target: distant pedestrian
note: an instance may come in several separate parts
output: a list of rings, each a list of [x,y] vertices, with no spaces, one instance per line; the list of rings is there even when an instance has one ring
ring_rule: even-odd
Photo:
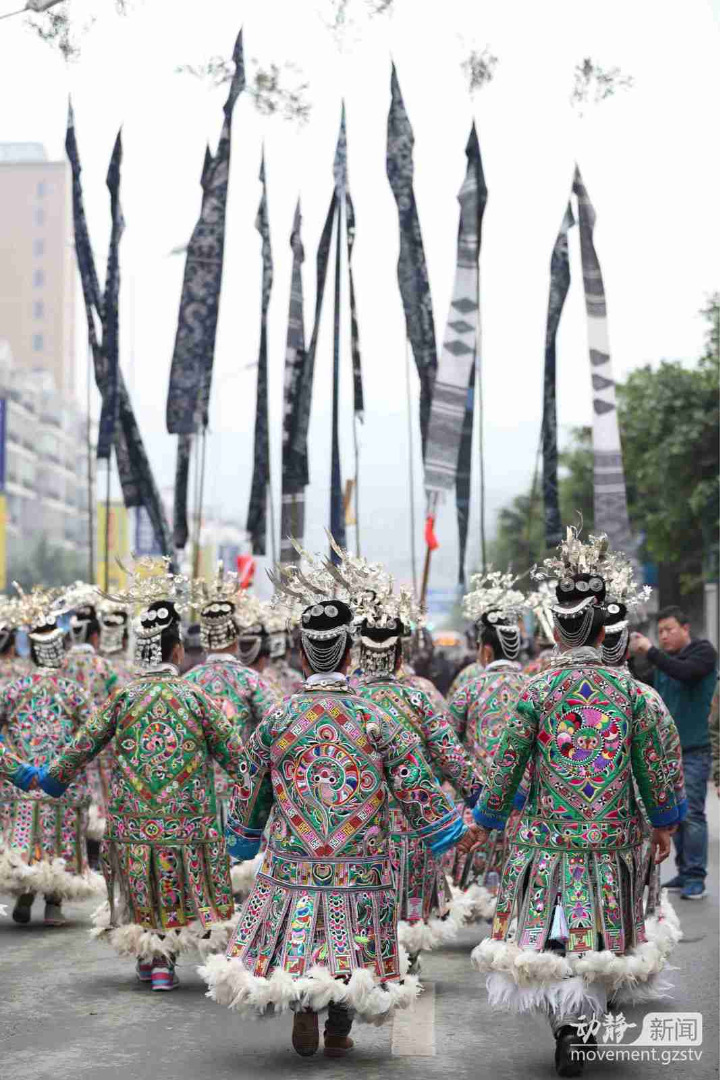
[[[688,802],[688,814],[674,835],[676,853],[677,875],[666,884],[669,889],[680,891],[683,899],[702,899],[706,893],[708,837],[705,802],[711,771],[711,745],[708,719],[717,682],[717,653],[710,641],[692,637],[689,619],[678,606],[661,609],[658,615],[658,636],[660,648],[654,646],[648,638],[638,633],[631,636],[631,653],[645,656],[655,670],[652,674],[653,684],[660,694],[675,722],[681,739],[684,772]]]

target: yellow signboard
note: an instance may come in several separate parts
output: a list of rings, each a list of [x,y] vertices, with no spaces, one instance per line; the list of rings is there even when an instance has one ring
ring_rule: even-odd
[[[119,557],[125,563],[130,556],[130,540],[128,512],[123,503],[109,503],[109,520],[106,515],[106,502],[98,502],[97,515],[97,543],[96,580],[100,589],[112,591],[123,589],[126,582],[126,575],[116,561]],[[108,550],[107,575],[106,580],[106,545]],[[106,521],[109,527],[106,534]]]

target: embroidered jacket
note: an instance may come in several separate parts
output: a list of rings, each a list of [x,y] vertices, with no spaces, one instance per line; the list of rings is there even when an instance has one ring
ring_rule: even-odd
[[[371,968],[381,979],[399,977],[396,925],[396,895],[389,848],[389,791],[414,829],[436,853],[457,841],[464,830],[458,811],[436,782],[422,754],[419,737],[378,706],[349,692],[346,680],[330,679],[311,683],[263,720],[245,745],[241,766],[243,777],[234,791],[226,835],[229,851],[240,860],[256,855],[265,825],[271,819],[268,845],[254,888],[243,909],[229,956],[239,957],[255,975],[266,976],[279,967],[296,977],[320,962],[337,976],[361,967]]]
[[[393,676],[385,677],[367,677],[359,682],[359,694],[381,707],[421,740],[423,754],[434,770],[438,781],[447,780],[470,801],[476,800],[480,787],[480,778],[468,753],[458,740],[444,710],[438,712],[427,695]],[[390,807],[390,823],[393,861],[398,889],[398,918],[405,922],[414,923],[447,913],[450,894],[446,883],[442,860],[435,858],[420,837],[415,833],[398,803],[392,799]]]
[[[481,779],[470,756],[459,740],[444,709],[440,712],[425,692],[393,676],[383,677],[365,677],[359,681],[357,692],[364,698],[373,702],[389,713],[410,731],[419,736],[426,760],[469,799],[476,795],[481,785]]]
[[[83,896],[77,884],[77,875],[84,876],[88,870],[85,834],[90,796],[86,773],[82,769],[58,802],[38,788],[30,790],[24,782],[19,791],[6,780],[0,782],[0,846],[5,845],[29,867],[44,863],[46,887],[61,897],[69,884],[70,895]],[[8,750],[24,762],[25,779],[29,781],[36,772],[71,743],[77,731],[91,714],[90,704],[82,690],[55,670],[34,668],[31,673],[5,686],[0,692],[0,732]],[[12,887],[12,883],[0,881],[0,886]]]
[[[189,682],[199,687],[213,699],[233,725],[243,742],[247,739],[266,713],[277,705],[278,697],[258,673],[243,664],[237,657],[227,653],[209,654],[204,663],[191,669],[184,677]]]
[[[124,921],[164,929],[181,927],[198,918],[204,924],[229,918],[233,908],[227,857],[217,825],[213,758],[237,778],[241,746],[232,725],[202,690],[180,677],[175,668],[169,667],[142,675],[120,690],[81,728],[70,745],[40,774],[40,782],[53,794],[62,790],[92,758],[112,742],[114,753],[103,852],[103,868],[112,898],[114,879],[120,878]]]
[[[91,712],[90,704],[80,687],[54,670],[35,668],[31,673],[6,685],[0,692],[0,732],[8,748],[22,760],[38,767],[48,764],[54,756],[70,744],[79,728],[89,719]],[[67,806],[86,806],[90,800],[86,777],[83,771],[62,798]],[[52,802],[41,790],[21,792],[5,785],[0,796],[4,802]]]
[[[486,780],[501,735],[513,715],[518,698],[526,680],[519,664],[502,659],[481,668],[475,677],[466,679],[450,700],[449,718],[459,738],[470,754],[482,778]]]
[[[481,676],[485,670],[480,662],[476,660],[465,667],[458,673],[452,683],[448,692],[448,699],[451,700],[459,690],[467,684]]]
[[[663,747],[666,761],[668,780],[674,791],[680,821],[686,816],[688,806],[685,788],[680,735],[673,718],[659,693],[651,686],[636,680],[636,687],[646,702],[648,710],[657,715],[657,727]]]
[[[560,663],[530,681],[521,695],[513,717],[500,739],[489,781],[474,812],[476,821],[487,828],[502,828],[512,808],[513,798],[529,761],[535,766],[527,803],[509,847],[493,927],[493,938],[505,938],[514,909],[518,908],[517,945],[522,949],[542,949],[551,932],[551,922],[556,895],[567,927],[564,937],[568,954],[601,948],[620,953],[645,939],[642,895],[648,867],[643,863],[643,825],[633,786],[635,781],[653,826],[671,825],[679,818],[656,716],[629,674],[604,666],[596,649],[580,648],[561,654]]]
[[[97,654],[92,645],[74,645],[67,654],[63,664],[63,674],[81,687],[95,707],[102,707],[115,687],[118,677],[106,658]]]
[[[430,679],[417,675],[411,667],[407,665],[403,665],[400,670],[397,677],[400,681],[406,684],[413,689],[417,689],[425,693],[429,698],[435,708],[439,713],[446,709],[446,703],[445,699],[440,691]]]

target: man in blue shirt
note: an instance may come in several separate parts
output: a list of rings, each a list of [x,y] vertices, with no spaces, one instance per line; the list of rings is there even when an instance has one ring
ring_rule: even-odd
[[[705,801],[711,769],[711,750],[708,720],[713,697],[717,684],[717,653],[710,641],[692,638],[689,620],[678,606],[663,608],[658,615],[658,636],[660,648],[655,647],[648,638],[636,633],[631,636],[631,653],[644,655],[653,668],[652,681],[674,719],[681,739],[686,788],[688,799],[688,813],[674,835],[676,852],[677,876],[667,883],[667,888],[680,891],[683,899],[702,899],[705,895],[708,840]]]

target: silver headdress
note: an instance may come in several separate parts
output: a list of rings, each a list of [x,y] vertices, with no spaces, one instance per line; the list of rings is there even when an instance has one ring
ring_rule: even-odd
[[[521,639],[519,621],[527,603],[524,594],[514,587],[520,578],[511,572],[495,571],[491,569],[485,573],[473,575],[471,579],[471,589],[463,599],[463,611],[468,618],[472,619],[479,634],[484,625],[493,630],[497,635],[506,658],[513,661],[517,659],[520,651]]]
[[[567,648],[575,648],[584,645],[590,635],[595,619],[597,608],[602,606],[606,593],[605,570],[609,567],[608,558],[609,541],[606,535],[590,535],[587,541],[580,540],[580,528],[569,526],[565,538],[558,546],[557,554],[548,558],[539,566],[532,567],[531,576],[538,581],[556,581],[555,600],[551,605],[556,631]]]
[[[379,581],[388,576],[379,565],[348,554],[330,536],[330,542],[339,560],[339,565],[335,565],[327,558],[311,554],[293,539],[293,545],[301,558],[301,563],[279,566],[269,576],[275,588],[272,606],[280,607],[298,621],[303,649],[312,667],[319,672],[334,671],[344,655],[352,635],[353,621],[360,617],[374,595]]]
[[[87,641],[90,626],[97,618],[97,606],[99,598],[97,587],[77,579],[73,584],[63,590],[57,604],[58,611],[70,612],[70,633],[73,645],[84,645]]]
[[[605,636],[601,648],[603,659],[608,663],[614,665],[622,663],[627,653],[630,629],[628,618],[629,612],[645,606],[652,593],[650,586],[641,586],[635,579],[635,570],[629,559],[621,552],[609,554],[607,561],[606,584],[607,591],[606,604]]]
[[[239,577],[236,572],[225,572],[223,563],[219,561],[215,577],[210,581],[198,578],[192,583],[193,605],[200,612],[200,632],[202,648],[208,651],[226,648],[238,640],[238,628],[236,614],[237,599],[240,588]]]
[[[158,667],[162,660],[162,633],[180,624],[180,614],[189,608],[190,601],[190,587],[188,577],[170,572],[170,561],[168,557],[143,556],[130,567],[118,563],[128,578],[125,588],[115,593],[100,593],[104,598],[135,611],[141,609],[134,622],[135,644],[134,660],[137,665],[146,668]]]
[[[526,603],[528,608],[534,615],[546,640],[552,644],[554,635],[553,608],[556,600],[554,583],[542,580],[538,582],[537,589],[528,594]]]
[[[56,606],[60,593],[60,589],[45,589],[39,586],[34,586],[30,593],[26,593],[15,581],[14,586],[18,594],[15,611],[18,624],[27,627],[35,661],[39,667],[58,669],[62,665],[65,654],[65,632],[58,624],[57,620],[59,612]]]
[[[100,651],[103,655],[108,656],[121,652],[125,645],[125,636],[128,629],[129,619],[127,607],[108,600],[102,600],[99,606],[100,638]]]

